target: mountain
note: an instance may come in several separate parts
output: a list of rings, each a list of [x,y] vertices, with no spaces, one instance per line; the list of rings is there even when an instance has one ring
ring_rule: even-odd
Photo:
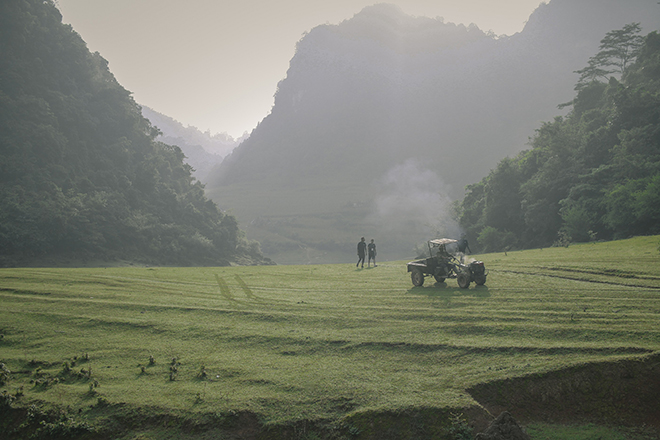
[[[247,242],[234,217],[224,213],[206,196],[202,184],[195,181],[180,149],[155,140],[158,133],[144,117],[128,91],[118,83],[108,68],[108,63],[97,53],[90,53],[85,43],[69,25],[62,24],[62,17],[53,0],[0,1],[0,266],[105,264],[125,261],[165,265],[227,265],[233,263],[265,263],[256,243]]]
[[[244,140],[249,137],[248,132],[236,140],[227,133],[212,134],[208,131],[204,132],[193,126],[185,126],[176,120],[143,105],[141,114],[146,118],[161,132],[155,140],[178,146],[186,157],[185,162],[193,167],[193,176],[202,182],[206,182],[208,172],[215,166],[221,163],[223,159],[238,145]]]
[[[381,241],[385,258],[403,258],[412,254],[414,244],[436,234],[458,235],[460,231],[448,212],[452,200],[462,197],[464,186],[479,180],[505,156],[520,153],[541,122],[557,115],[557,105],[570,100],[578,76],[572,72],[584,67],[605,33],[631,22],[639,22],[649,31],[660,25],[660,8],[655,1],[585,0],[553,0],[536,8],[522,32],[498,39],[472,25],[467,27],[429,18],[407,16],[396,6],[385,4],[371,6],[338,25],[318,25],[300,40],[285,79],[279,83],[272,111],[244,142],[227,157],[208,180],[209,194],[246,224],[247,231],[261,241],[264,250],[289,262],[346,261],[354,252],[354,243],[364,234]]]

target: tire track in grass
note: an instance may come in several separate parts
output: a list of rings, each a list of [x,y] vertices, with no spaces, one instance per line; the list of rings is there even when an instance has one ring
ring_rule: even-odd
[[[612,285],[624,287],[648,289],[660,290],[660,286],[655,286],[639,284],[625,283],[606,280],[597,280],[574,277],[566,275],[559,275],[536,272],[528,272],[508,270],[503,270],[499,269],[497,272],[514,274],[519,275],[523,275],[545,277],[563,279],[572,281],[576,281],[590,283]],[[613,276],[604,273],[600,276]],[[545,268],[546,270],[550,270],[549,268]],[[554,269],[558,271],[562,269]],[[494,270],[490,271],[494,273]]]
[[[605,269],[599,270],[591,268],[580,269],[582,268],[561,267],[535,266],[539,269],[553,271],[561,271],[581,273],[604,276],[619,278],[634,279],[645,280],[660,281],[660,277],[649,275],[643,273],[630,271],[631,270]]]
[[[236,300],[233,296],[229,287],[223,278],[216,274],[214,274],[215,276],[216,281],[220,289],[220,292],[222,296],[226,299],[230,301],[236,301]]]
[[[341,349],[345,351],[359,351],[366,348],[380,350],[390,350],[415,353],[442,351],[452,351],[470,354],[510,354],[521,353],[543,355],[593,354],[598,355],[641,355],[654,353],[653,349],[641,347],[625,346],[588,347],[582,346],[552,346],[548,347],[532,346],[513,346],[509,345],[495,346],[478,346],[454,344],[432,344],[401,342],[386,342],[373,340],[365,342],[355,342],[345,341]]]
[[[248,299],[258,300],[260,301],[261,299],[254,295],[251,289],[250,288],[241,277],[237,274],[236,273],[235,278],[236,280]]]
[[[236,298],[232,293],[232,291],[229,285],[224,278],[216,274],[214,274],[217,283],[220,289],[220,293],[224,298],[237,304],[248,304]],[[247,284],[239,275],[235,275],[235,279],[241,289],[249,301],[250,300],[257,302],[263,302],[263,299],[254,295],[251,288]]]

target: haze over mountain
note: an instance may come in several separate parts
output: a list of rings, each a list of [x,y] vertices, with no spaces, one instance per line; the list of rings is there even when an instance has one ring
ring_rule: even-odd
[[[573,72],[584,67],[606,32],[639,21],[646,33],[660,25],[660,7],[656,1],[582,0],[554,0],[537,8],[521,33],[498,39],[473,26],[466,27],[431,18],[406,16],[396,5],[380,4],[369,7],[338,25],[318,25],[300,40],[286,77],[278,86],[274,107],[246,141],[223,162],[208,185],[221,207],[231,209],[244,223],[249,222],[248,230],[271,253],[310,247],[317,261],[325,251],[332,262],[354,254],[353,245],[362,234],[380,237],[387,256],[402,257],[411,253],[412,244],[439,230],[456,236],[459,232],[450,222],[440,225],[438,220],[447,217],[448,202],[462,196],[464,186],[482,178],[502,157],[519,153],[540,123],[560,113],[556,106],[572,99],[577,76]],[[312,232],[286,226],[299,223],[302,215],[315,217],[314,223],[324,226]]]
[[[193,126],[185,126],[177,120],[156,111],[142,104],[142,114],[145,118],[149,119],[153,126],[159,129],[161,133],[156,139],[167,144],[179,146],[186,157],[184,161],[193,167],[193,176],[201,182],[206,182],[208,172],[215,166],[221,163],[223,159],[238,145],[250,135],[246,132],[236,140],[226,132],[213,134],[208,131],[204,132]]]

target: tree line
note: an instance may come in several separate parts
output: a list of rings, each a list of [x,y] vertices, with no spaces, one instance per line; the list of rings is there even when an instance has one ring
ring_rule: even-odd
[[[68,25],[62,24],[61,14],[52,0],[9,0],[0,3],[0,266],[26,264],[46,258],[56,262],[58,258],[108,260],[122,259],[157,264],[195,265],[218,265],[265,262],[257,244],[246,240],[234,217],[221,212],[205,195],[203,185],[191,176],[191,167],[184,162],[184,155],[178,147],[155,141],[158,131],[141,113],[131,94],[118,83],[108,68],[108,63],[97,53],[90,53],[81,37]]]
[[[639,23],[632,23],[619,30],[609,32],[601,41],[599,52],[590,58],[587,67],[576,72],[579,76],[574,100],[559,107],[572,107],[567,115],[542,124],[530,141],[530,149],[504,159],[480,182],[467,186],[465,197],[455,203],[456,215],[468,238],[486,252],[520,248],[540,247],[601,239],[613,239],[660,233],[660,36],[656,31],[642,37]]]

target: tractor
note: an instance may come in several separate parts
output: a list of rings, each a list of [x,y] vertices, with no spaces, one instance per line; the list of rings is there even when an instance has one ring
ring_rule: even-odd
[[[435,277],[436,282],[441,283],[450,278],[456,278],[460,288],[468,288],[472,282],[479,286],[484,285],[488,274],[482,261],[475,261],[465,264],[455,256],[447,251],[446,246],[458,243],[458,240],[447,238],[428,240],[429,257],[413,261],[407,263],[407,271],[411,273],[411,279],[414,286],[422,286],[426,275]]]

